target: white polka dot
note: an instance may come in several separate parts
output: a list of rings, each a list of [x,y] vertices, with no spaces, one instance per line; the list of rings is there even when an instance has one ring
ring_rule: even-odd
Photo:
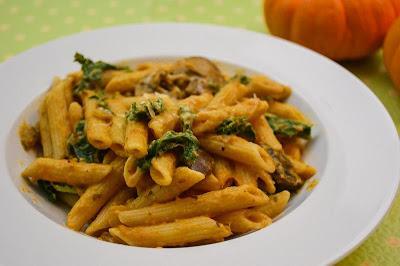
[[[222,0],[214,0],[214,4],[216,5],[220,5],[220,6],[224,4],[224,1]]]
[[[215,22],[224,22],[225,20],[225,16],[221,15],[218,15],[214,17]]]
[[[57,15],[59,12],[58,8],[53,7],[48,10],[48,15],[53,16]]]
[[[118,5],[118,1],[114,0],[110,1],[110,7],[113,8],[117,7]]]
[[[5,32],[9,30],[10,26],[9,24],[0,24],[0,32]]]
[[[14,54],[9,53],[7,55],[6,53],[3,57],[3,59],[4,61],[9,59],[14,56],[12,55]]]
[[[71,2],[71,6],[75,8],[78,8],[80,5],[80,1],[78,0],[72,0]]]
[[[26,38],[25,34],[21,33],[19,33],[15,35],[15,41],[20,42],[24,41]]]
[[[95,16],[97,12],[96,9],[92,8],[90,8],[86,10],[86,14],[89,16]]]
[[[261,4],[261,0],[253,0],[253,4],[257,6],[259,6]]]
[[[85,32],[88,31],[92,30],[92,27],[88,25],[85,25],[80,29]]]
[[[35,6],[41,6],[43,4],[43,0],[35,0],[34,3]]]
[[[205,11],[205,7],[203,6],[196,6],[195,8],[195,12],[199,14],[203,14]]]
[[[243,12],[243,8],[241,7],[236,7],[233,9],[233,13],[236,14],[242,14]]]
[[[157,9],[157,11],[161,13],[165,13],[168,12],[168,6],[163,5],[159,5]]]
[[[127,15],[131,15],[135,14],[135,9],[133,8],[128,8],[125,10],[125,14]]]
[[[142,19],[143,22],[150,22],[151,21],[151,17],[147,16],[143,16]]]
[[[112,17],[104,17],[103,20],[103,22],[107,24],[111,24],[114,23],[115,19]]]
[[[67,24],[73,24],[75,22],[75,18],[71,16],[67,16],[66,18],[65,16],[64,23]]]
[[[144,2],[144,6],[147,7],[148,7],[152,6],[153,2],[152,0],[148,0]]]
[[[26,17],[25,15],[24,21],[27,23],[32,23],[35,19],[36,18],[32,15],[27,15]]]
[[[41,25],[40,32],[45,33],[52,31],[51,30],[51,26],[47,24],[46,24],[42,26]]]
[[[177,20],[175,21],[182,22],[187,20],[186,16],[182,15],[176,15],[175,19]]]
[[[15,6],[13,6],[9,9],[9,13],[12,14],[17,14],[19,11],[19,7]]]

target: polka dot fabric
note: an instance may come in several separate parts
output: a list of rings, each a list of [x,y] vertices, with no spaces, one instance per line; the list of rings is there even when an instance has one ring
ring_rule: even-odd
[[[165,22],[169,21],[184,22],[210,23],[238,27],[260,32],[268,32],[263,22],[262,0],[150,0],[142,1],[120,0],[99,1],[91,0],[67,0],[61,1],[39,0],[0,0],[0,62],[4,61],[21,51],[62,36],[103,27],[121,24],[149,22]],[[380,226],[360,247],[347,257],[337,264],[341,266],[348,265],[370,266],[391,265],[400,265],[400,197],[398,196],[392,208]],[[381,100],[391,115],[400,133],[400,103],[399,94],[395,91],[382,63],[382,55],[379,53],[369,58],[361,61],[342,64],[348,69],[359,77]]]

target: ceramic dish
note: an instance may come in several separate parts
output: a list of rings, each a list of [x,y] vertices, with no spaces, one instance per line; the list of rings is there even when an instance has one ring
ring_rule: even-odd
[[[266,265],[317,265],[333,263],[356,247],[377,225],[388,209],[395,195],[399,179],[399,152],[398,137],[394,126],[384,107],[365,85],[339,65],[311,51],[291,43],[272,37],[243,30],[212,26],[189,24],[144,24],[122,26],[69,36],[32,49],[19,55],[0,65],[0,77],[3,95],[0,101],[1,118],[0,192],[0,204],[2,236],[0,240],[0,263],[7,265],[92,265],[130,265],[135,262],[144,265],[168,264],[179,265]],[[20,176],[21,169],[33,159],[33,155],[24,152],[17,137],[17,125],[24,119],[31,122],[37,121],[37,107],[40,96],[48,87],[53,76],[64,75],[78,67],[71,60],[76,50],[93,58],[113,62],[129,60],[131,64],[151,60],[169,60],[192,55],[200,55],[217,61],[223,69],[241,68],[250,73],[262,73],[293,88],[294,93],[290,100],[315,122],[314,138],[306,153],[305,160],[318,169],[317,175],[318,185],[313,189],[307,189],[307,185],[291,200],[287,209],[271,226],[253,233],[221,243],[186,248],[156,249],[132,247],[106,243],[74,232],[64,227],[65,210],[49,203],[24,181]]]

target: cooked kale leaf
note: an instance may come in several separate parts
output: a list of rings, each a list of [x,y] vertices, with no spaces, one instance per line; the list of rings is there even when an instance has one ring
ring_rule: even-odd
[[[188,106],[184,105],[185,106],[180,106],[178,114],[179,114],[180,123],[182,131],[185,131],[192,130],[192,128],[193,122],[195,118],[195,114],[192,112]]]
[[[54,202],[57,200],[57,196],[56,192],[69,193],[73,194],[77,194],[77,191],[72,187],[66,184],[51,182],[43,180],[38,180],[37,183],[40,190],[44,193],[46,197],[49,201]]]
[[[153,101],[149,100],[146,100],[139,103],[134,102],[131,106],[130,110],[126,113],[126,116],[127,120],[133,121],[148,120],[161,113],[164,109],[164,103],[162,99],[161,98],[157,98],[157,99]]]
[[[74,90],[74,94],[79,95],[83,90],[88,89],[93,89],[97,86],[101,85],[101,76],[103,72],[107,70],[111,70],[126,69],[126,67],[120,67],[106,63],[102,61],[93,62],[92,60],[86,57],[79,53],[75,53],[74,61],[80,63],[83,74],[81,81],[75,86]]]
[[[306,139],[310,139],[311,135],[311,125],[309,125],[299,121],[283,118],[277,116],[269,113],[268,112],[265,116],[270,126],[274,132],[277,136],[286,137],[298,137]]]
[[[232,117],[224,120],[216,129],[216,133],[222,135],[237,135],[241,137],[245,138],[251,141],[255,141],[255,132],[252,125],[251,124],[248,120],[247,117],[241,116],[237,117]]]
[[[97,94],[90,96],[89,99],[93,99],[97,100],[97,105],[102,109],[107,112],[112,113],[111,109],[109,107],[107,101],[106,103],[106,98],[103,90],[101,90],[97,92]]]
[[[100,163],[104,156],[105,151],[99,150],[91,145],[88,141],[86,136],[85,127],[85,120],[80,120],[77,124],[74,132],[70,136],[68,140],[68,148],[70,155],[77,157],[79,161],[83,161],[87,163]]]
[[[181,132],[169,131],[160,138],[151,142],[149,146],[148,153],[146,156],[138,160],[138,165],[143,171],[147,171],[150,167],[152,159],[157,156],[171,150],[181,149],[179,160],[182,164],[189,166],[195,161],[198,156],[199,143],[198,139],[194,136],[192,132],[188,130],[189,131]]]

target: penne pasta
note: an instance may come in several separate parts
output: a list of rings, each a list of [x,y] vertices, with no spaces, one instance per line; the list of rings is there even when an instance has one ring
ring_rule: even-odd
[[[104,89],[108,92],[123,92],[134,91],[136,85],[145,77],[150,73],[148,70],[144,70],[140,71],[123,73],[119,75],[113,77],[108,83]]]
[[[206,150],[211,153],[239,162],[255,167],[262,169],[270,173],[275,172],[275,166],[271,157],[266,151],[256,144],[247,141],[239,137],[232,135],[208,135],[199,139],[201,146]]]
[[[68,115],[71,128],[73,128],[74,129],[79,121],[81,120],[83,116],[83,112],[82,107],[78,102],[71,102],[68,108]]]
[[[179,101],[180,106],[181,105],[188,106],[193,112],[197,112],[209,104],[209,102],[213,99],[213,95],[210,93],[203,93],[200,95],[193,95],[188,97],[184,99]]]
[[[206,192],[218,190],[222,189],[223,187],[220,181],[215,175],[211,173],[212,174],[207,175],[204,179],[199,182],[192,187],[193,190],[196,191]]]
[[[250,89],[250,93],[255,93],[257,96],[262,97],[270,97],[276,100],[284,100],[290,96],[291,95],[291,91],[290,87],[282,85],[277,82],[272,80],[269,78],[265,76],[253,76],[249,85]]]
[[[214,217],[222,214],[240,209],[262,205],[268,202],[268,197],[260,190],[252,186],[242,186],[238,187],[229,187],[222,190],[209,192],[201,195],[196,198],[188,198],[180,199],[170,202],[137,209],[120,212],[118,216],[120,221],[124,224],[130,226],[147,225],[173,221],[179,219],[187,218],[204,215]]]
[[[53,151],[52,147],[51,134],[50,130],[48,117],[47,112],[46,100],[45,98],[40,106],[39,117],[40,115],[39,126],[40,134],[42,147],[43,151],[43,156],[49,158],[53,157]]]
[[[213,109],[221,108],[225,106],[229,106],[235,104],[247,94],[249,93],[250,89],[236,80],[226,84],[214,97],[207,106],[206,109],[210,110]]]
[[[213,242],[222,240],[224,238],[232,234],[229,227],[223,225],[208,217],[196,217],[192,218],[179,220],[169,223],[159,225],[135,227],[130,228],[123,225],[109,229],[111,235],[122,240],[130,245],[148,247],[165,247],[182,246],[200,241],[209,240]]]
[[[216,156],[214,162],[213,169],[212,171],[216,178],[218,179],[222,186],[222,188],[224,188],[230,185],[229,181],[233,181],[234,173],[234,165],[229,160],[222,157]]]
[[[247,233],[251,231],[258,230],[264,228],[272,223],[272,219],[262,212],[258,210],[252,209],[244,209],[222,215],[215,218],[214,219],[218,222],[227,226],[229,226],[232,232],[240,234]]]
[[[123,175],[125,182],[127,186],[132,188],[136,186],[139,181],[143,178],[145,174],[136,164],[136,157],[132,156],[130,156],[126,161],[125,165],[124,166]]]
[[[152,159],[151,164],[150,171],[150,175],[154,182],[161,186],[167,186],[171,184],[173,175],[175,170],[176,162],[176,158],[174,154],[170,152],[168,152],[160,155]]]
[[[193,132],[196,134],[202,134],[206,132],[211,132],[226,119],[231,117],[240,116],[245,116],[250,120],[263,114],[267,111],[268,107],[268,103],[259,99],[254,98],[250,99],[246,99],[239,103],[235,105],[222,107],[217,109],[200,111],[196,116],[193,127]]]
[[[177,112],[178,114],[178,106],[168,97],[163,96],[162,98],[164,102],[165,110],[151,119],[148,124],[149,127],[156,138],[160,138],[168,131],[173,130],[176,126],[178,122],[179,118]]]
[[[111,122],[111,115],[104,108],[100,109],[98,107],[98,101],[95,97],[95,93],[92,91],[85,91],[83,98],[84,108],[85,112],[86,126],[86,132],[89,143],[98,149],[106,149],[110,147],[112,143],[112,140],[110,134],[110,129],[109,125]]]
[[[126,121],[125,114],[128,109],[124,102],[120,97],[115,99],[111,99],[108,103],[113,114],[112,121],[110,129],[110,134],[112,142],[110,147],[118,156],[122,157],[126,157],[128,156],[124,148],[125,142]]]
[[[21,175],[26,178],[30,177],[34,180],[48,180],[46,181],[65,183],[74,186],[88,185],[96,183],[100,181],[104,178],[111,172],[112,168],[110,165],[90,163],[77,162],[70,160],[60,160],[48,158],[37,158],[23,171]]]
[[[147,127],[145,122],[139,121],[127,121],[125,136],[124,149],[127,154],[136,158],[141,158],[147,154],[148,142],[148,132]]]
[[[281,144],[274,134],[273,131],[269,125],[264,115],[262,115],[251,121],[253,127],[256,134],[256,143],[262,146],[263,145],[267,145],[273,149],[276,150],[282,150],[282,146]]]
[[[56,159],[62,159],[67,157],[67,140],[71,132],[70,124],[65,122],[68,121],[68,108],[67,101],[65,97],[65,91],[67,87],[72,87],[72,79],[68,78],[67,79],[56,82],[48,93],[48,94],[45,100],[46,101],[45,105],[47,109],[47,115],[50,134],[52,146],[52,157]]]
[[[316,171],[317,170],[313,167],[308,165],[301,161],[296,160],[289,157],[290,161],[292,164],[294,172],[297,174],[304,180],[308,179],[315,175]]]
[[[86,228],[85,233],[89,235],[93,235],[102,230],[109,228],[110,226],[108,222],[108,219],[111,207],[123,204],[130,198],[135,194],[132,190],[133,189],[125,188],[124,188],[117,193],[101,210],[97,215],[94,221],[90,223],[90,225]]]
[[[290,198],[290,193],[286,190],[270,196],[270,200],[264,205],[259,206],[254,208],[255,210],[260,211],[267,215],[267,216],[271,218],[275,218],[277,216],[281,213],[282,213],[286,206]]]
[[[127,208],[134,209],[140,208],[152,205],[154,203],[161,203],[173,200],[177,197],[183,192],[187,190],[195,184],[199,182],[205,178],[204,174],[190,169],[186,167],[179,167],[175,169],[175,170],[171,185],[163,186],[157,185],[153,187],[149,188],[139,195],[136,199],[126,205],[129,207]]]
[[[113,170],[102,181],[96,184],[89,186],[81,196],[77,202],[72,208],[68,214],[66,223],[68,227],[74,230],[80,230],[89,220],[93,218],[104,205],[124,186],[124,181],[122,177],[123,168],[124,164],[124,159],[120,158],[116,158],[111,164]]]
[[[283,118],[291,119],[295,120],[300,121],[307,124],[312,124],[312,122],[294,106],[287,103],[283,103],[275,101],[271,101],[270,103],[269,101],[269,107],[268,112],[269,112]]]

